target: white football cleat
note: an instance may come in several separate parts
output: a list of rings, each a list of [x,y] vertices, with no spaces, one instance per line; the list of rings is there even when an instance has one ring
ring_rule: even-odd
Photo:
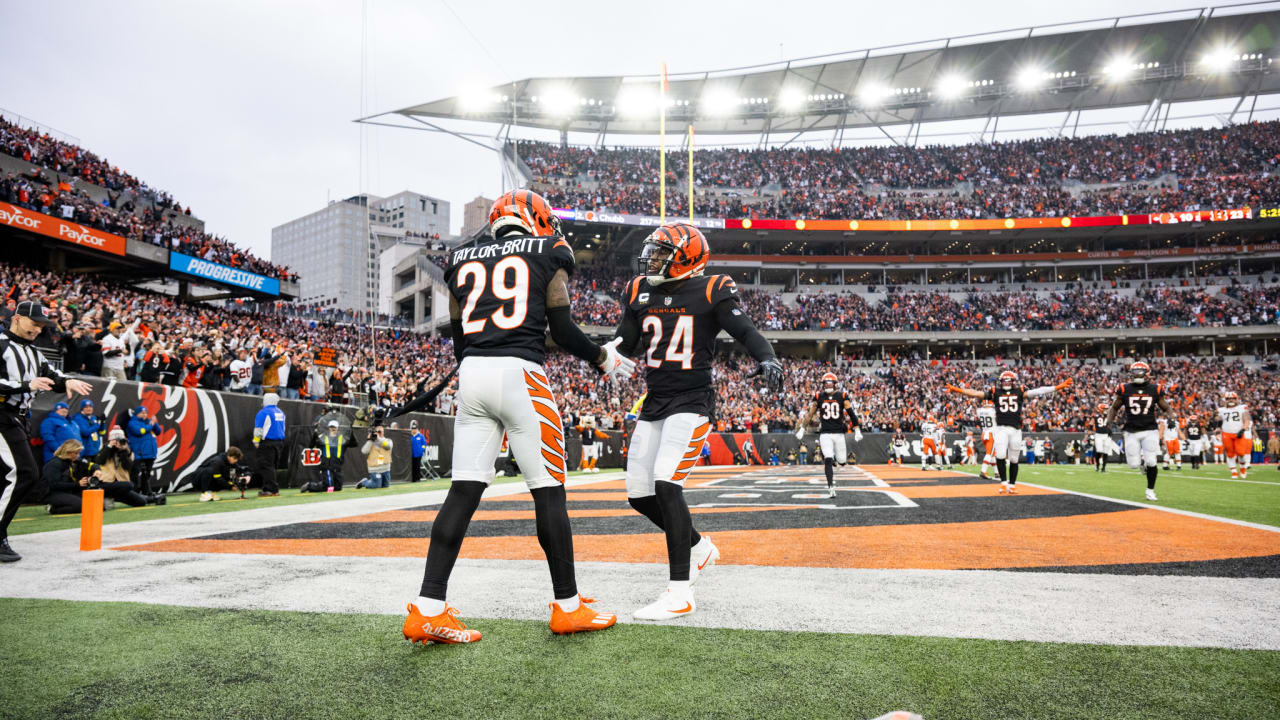
[[[653,603],[637,610],[633,614],[633,619],[659,621],[677,618],[692,614],[696,608],[691,590],[677,592],[668,587],[659,598]]]
[[[710,568],[721,557],[718,549],[707,535],[702,535],[700,541],[691,548],[691,552],[689,572],[689,581],[691,586],[703,571]]]
[[[828,497],[833,499],[836,498],[836,491],[834,487],[829,487],[828,490]]]
[[[1149,501],[1157,501],[1158,499],[1153,489],[1146,489],[1146,499]]]

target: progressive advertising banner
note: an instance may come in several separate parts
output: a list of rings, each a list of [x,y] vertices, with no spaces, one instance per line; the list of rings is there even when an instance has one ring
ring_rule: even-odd
[[[122,256],[126,255],[126,242],[125,238],[37,212],[6,203],[0,201],[0,224],[28,231],[88,248]]]
[[[278,280],[239,269],[211,262],[195,257],[175,252],[170,252],[170,268],[175,271],[233,286],[273,295],[279,295],[280,286]]]

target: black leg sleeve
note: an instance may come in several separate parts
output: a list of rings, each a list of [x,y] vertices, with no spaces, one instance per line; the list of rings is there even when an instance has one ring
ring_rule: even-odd
[[[833,486],[834,474],[834,459],[830,458],[824,458],[824,469],[828,487]]]
[[[997,469],[1001,482],[1007,482],[1007,460],[997,458],[996,463]]]
[[[453,482],[432,526],[431,537],[421,591],[422,596],[442,601],[445,601],[448,580],[459,553],[461,544],[472,516],[477,508],[485,488],[485,483],[468,481]]]
[[[629,502],[632,507],[651,521],[660,529],[665,530],[665,525],[656,495],[636,498],[629,498]],[[701,541],[701,536],[691,523],[690,542],[691,547]]]
[[[660,481],[656,483],[657,499],[664,519],[670,570],[670,581],[689,581],[690,541],[692,526],[691,516],[683,494],[683,488],[675,483]]]
[[[1011,463],[1008,469],[1009,479],[1009,484],[1016,484],[1017,480],[1020,463]]]
[[[1153,465],[1146,468],[1147,486],[1148,489],[1154,489],[1158,473],[1158,466]]]
[[[565,487],[555,486],[536,489],[532,491],[535,507],[536,529],[540,544],[547,558],[555,598],[560,600],[577,596],[572,531],[567,512]]]

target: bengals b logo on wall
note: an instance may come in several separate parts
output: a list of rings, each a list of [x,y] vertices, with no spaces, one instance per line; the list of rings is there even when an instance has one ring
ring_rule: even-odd
[[[301,464],[306,467],[315,467],[319,465],[321,461],[321,453],[319,449],[315,448],[304,448],[302,452],[302,459]]]

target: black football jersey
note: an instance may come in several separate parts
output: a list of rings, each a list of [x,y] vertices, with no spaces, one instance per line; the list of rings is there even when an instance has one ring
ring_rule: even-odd
[[[1102,413],[1095,416],[1093,420],[1095,433],[1107,433],[1108,431],[1107,413]]]
[[[814,396],[817,404],[821,433],[845,433],[848,427],[844,419],[845,413],[846,394],[842,391],[827,392],[820,391]]]
[[[545,360],[546,314],[546,289],[556,270],[563,269],[572,274],[575,265],[573,252],[567,241],[558,237],[507,236],[501,239],[485,238],[458,248],[450,254],[444,277],[450,292],[459,304],[465,345],[462,356],[511,356],[541,364]]]
[[[987,390],[983,398],[993,403],[996,413],[996,425],[1001,426],[1021,429],[1023,406],[1025,402],[1025,388],[1018,386],[1008,390],[996,386]]]
[[[1125,432],[1138,432],[1157,429],[1155,417],[1159,402],[1162,396],[1162,387],[1158,384],[1148,383],[1137,385],[1130,383],[1123,383],[1117,390],[1117,395],[1121,400],[1125,415],[1125,419],[1123,428]]]
[[[639,420],[655,421],[677,413],[692,413],[713,417],[715,408],[712,384],[712,365],[716,337],[721,329],[715,315],[716,308],[722,303],[732,303],[731,312],[740,313],[736,284],[729,276],[711,275],[651,286],[643,275],[634,279],[624,289],[625,312],[631,315],[640,330],[640,349],[647,388],[647,395]]]
[[[1187,424],[1185,430],[1188,440],[1194,441],[1201,439],[1203,432],[1202,428],[1198,422],[1192,421]]]
[[[597,431],[595,427],[582,426],[580,434],[581,443],[583,447],[590,447],[595,445],[597,441]]]

